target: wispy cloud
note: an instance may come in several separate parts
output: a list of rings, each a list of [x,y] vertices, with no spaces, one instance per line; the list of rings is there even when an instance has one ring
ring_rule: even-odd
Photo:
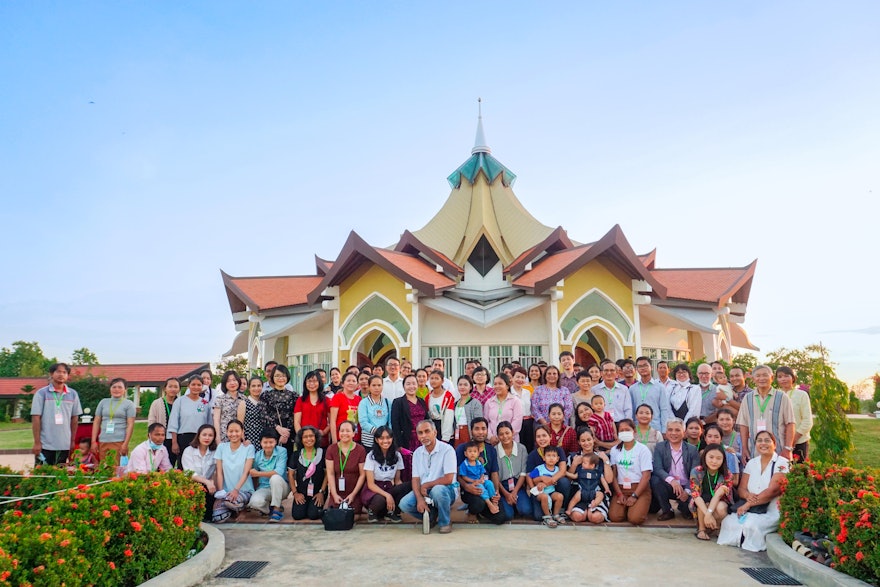
[[[825,331],[822,333],[845,333],[849,334],[852,333],[872,335],[876,335],[880,334],[880,326],[865,327],[867,328],[857,329],[839,330]]]

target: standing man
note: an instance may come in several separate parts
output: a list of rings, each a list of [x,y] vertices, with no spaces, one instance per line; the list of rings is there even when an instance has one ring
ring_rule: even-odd
[[[578,390],[577,379],[577,373],[574,368],[574,357],[572,353],[568,351],[564,351],[559,355],[559,359],[561,370],[560,378],[558,384],[559,388],[566,388],[570,393],[574,393]]]
[[[623,384],[628,388],[632,386],[636,381],[636,367],[634,362],[630,359],[625,359],[623,364],[621,368],[623,376]]]
[[[496,494],[491,499],[499,509],[495,513],[491,513],[485,501],[481,498],[482,490],[477,483],[470,483],[460,480],[460,494],[463,503],[467,505],[469,514],[482,518],[488,522],[497,525],[503,524],[506,520],[505,515],[499,504],[501,493],[496,489]],[[479,444],[480,455],[477,460],[482,463],[490,480],[497,489],[500,485],[499,471],[497,453],[495,447],[487,443],[488,433],[488,421],[482,417],[477,417],[472,420],[470,427],[470,440]],[[465,450],[467,443],[462,443],[455,450],[458,466],[465,460]]]
[[[640,405],[645,404],[651,407],[653,414],[651,427],[662,433],[666,430],[666,423],[672,415],[668,391],[665,386],[652,379],[652,372],[650,360],[645,355],[636,359],[636,366],[639,376],[639,380],[633,383],[629,388],[634,413]]]
[[[701,396],[700,417],[704,424],[714,422],[717,409],[713,404],[717,392],[716,385],[712,383],[713,373],[713,369],[710,364],[702,363],[697,368],[697,373],[699,389]]]
[[[684,519],[692,519],[692,515],[688,508],[690,497],[690,470],[701,462],[697,448],[692,444],[683,442],[684,432],[684,421],[674,417],[667,422],[666,435],[667,440],[657,443],[653,455],[653,469],[651,479],[651,487],[653,499],[652,511],[660,510],[657,521],[666,521],[674,519],[674,513],[670,505],[670,500],[678,500],[678,508]]]
[[[773,372],[768,366],[760,365],[753,369],[752,376],[757,388],[746,395],[743,399],[737,420],[743,442],[743,459],[746,464],[754,453],[755,436],[760,432],[766,430],[770,431],[776,438],[777,453],[791,461],[795,436],[795,423],[793,407],[790,399],[782,390],[772,389]]]
[[[478,362],[472,359],[470,359],[465,362],[464,369],[464,374],[472,378],[474,371],[478,365]]]
[[[422,420],[416,427],[417,436],[422,445],[415,450],[412,459],[412,491],[403,497],[399,505],[401,510],[423,520],[423,528],[426,535],[430,530],[430,522],[436,521],[439,525],[439,532],[444,535],[451,532],[451,506],[456,498],[453,485],[456,481],[457,462],[455,450],[449,444],[437,441],[437,430],[432,420]]]
[[[445,364],[444,359],[437,357],[432,360],[432,370],[441,370],[444,374],[443,384],[442,385],[445,390],[451,393],[456,401],[460,399],[460,394],[456,386],[452,382],[450,378],[446,376],[447,372],[445,368]]]
[[[391,402],[395,399],[404,395],[403,382],[400,376],[400,360],[395,357],[391,357],[385,360],[385,369],[388,375],[383,380],[383,384],[382,397]]]
[[[49,369],[51,383],[35,392],[32,403],[31,414],[34,443],[32,451],[35,456],[35,467],[43,464],[54,465],[66,463],[71,452],[76,449],[76,432],[78,424],[78,416],[83,413],[78,393],[66,385],[70,372],[70,367],[65,363],[54,363]]]
[[[658,382],[666,388],[668,393],[675,382],[675,381],[669,378],[669,367],[666,361],[660,360],[657,365],[658,373]]]
[[[614,362],[608,361],[604,361],[601,366],[603,383],[598,384],[592,388],[593,394],[602,395],[605,399],[606,409],[610,411],[615,422],[618,422],[624,418],[633,419],[633,407],[629,389],[622,384],[617,382],[618,367]]]
[[[718,409],[725,407],[731,410],[735,416],[738,414],[743,398],[750,392],[755,391],[747,386],[746,382],[745,373],[741,367],[734,366],[730,368],[729,377],[729,381],[733,390],[733,398],[728,400],[722,391],[720,396],[716,393],[716,400],[712,403]]]

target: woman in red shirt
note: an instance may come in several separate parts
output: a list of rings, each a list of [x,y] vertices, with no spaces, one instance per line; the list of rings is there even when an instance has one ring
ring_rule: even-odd
[[[347,421],[351,422],[354,428],[354,442],[360,442],[360,428],[358,424],[358,406],[361,400],[358,385],[358,376],[350,371],[343,376],[342,383],[342,390],[333,397],[330,404],[330,429],[333,443],[339,442],[338,430],[341,423]]]
[[[330,404],[326,398],[324,389],[317,371],[310,371],[304,377],[302,394],[295,404],[294,411],[294,428],[297,433],[305,426],[312,426],[321,431],[322,447],[326,448],[329,444],[330,432],[329,418]]]

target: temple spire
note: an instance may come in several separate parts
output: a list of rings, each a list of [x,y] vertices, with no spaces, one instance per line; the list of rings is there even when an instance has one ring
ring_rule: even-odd
[[[475,145],[472,150],[472,154],[481,153],[491,153],[491,150],[486,143],[482,122],[481,107],[481,98],[478,98],[478,122],[475,140]]]

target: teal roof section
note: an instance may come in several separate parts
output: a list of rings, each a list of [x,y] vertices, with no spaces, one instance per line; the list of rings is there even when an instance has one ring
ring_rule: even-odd
[[[467,160],[447,178],[450,185],[453,189],[459,189],[463,178],[467,179],[473,185],[480,171],[482,170],[490,184],[501,175],[502,182],[506,187],[510,187],[516,180],[516,175],[491,155],[486,152],[481,151],[475,153]]]

